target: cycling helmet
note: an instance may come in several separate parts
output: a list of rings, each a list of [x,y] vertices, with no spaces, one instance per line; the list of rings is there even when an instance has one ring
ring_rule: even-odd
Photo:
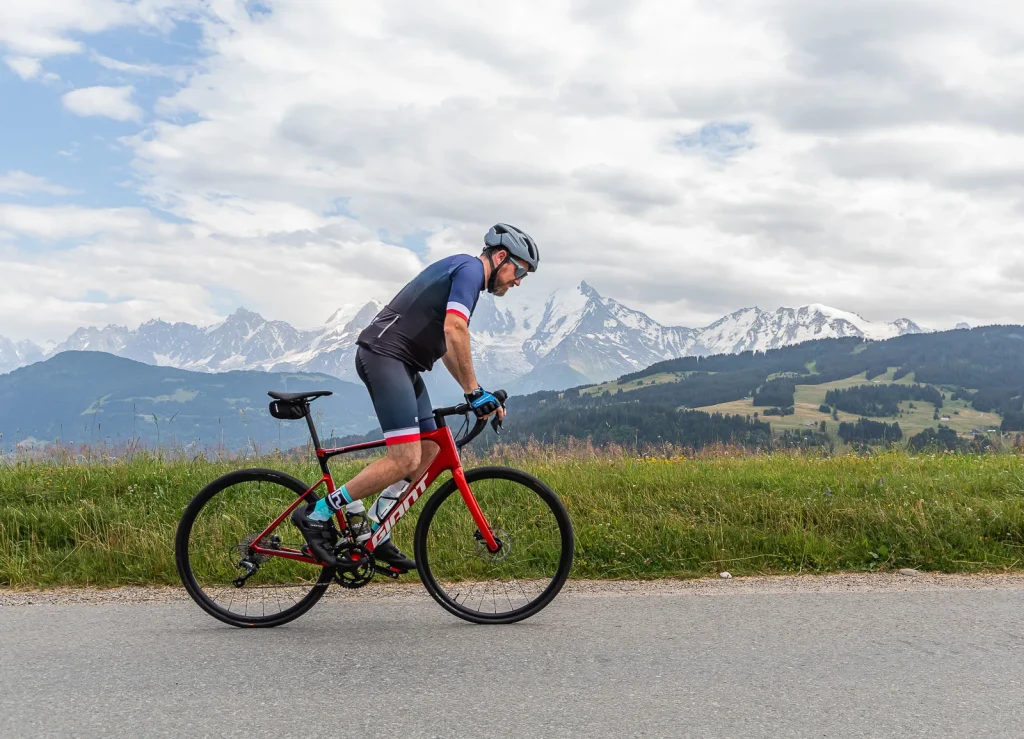
[[[533,239],[523,231],[511,225],[500,223],[493,226],[485,236],[485,246],[487,250],[505,249],[507,253],[506,259],[495,267],[488,253],[488,260],[492,269],[489,283],[487,287],[488,291],[493,293],[498,270],[512,257],[525,264],[527,272],[535,272],[539,264],[539,250]],[[521,279],[526,273],[519,274],[517,270],[517,278]]]

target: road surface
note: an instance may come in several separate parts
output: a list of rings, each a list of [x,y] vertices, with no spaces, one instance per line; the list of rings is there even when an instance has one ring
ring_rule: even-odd
[[[354,596],[336,591],[296,623],[270,630],[237,630],[214,621],[176,591],[118,591],[96,594],[0,594],[0,737],[28,736],[463,737],[1024,737],[1024,578],[860,577],[754,579],[689,583],[575,585],[533,620],[510,626],[474,626],[452,618],[417,588],[369,588]]]

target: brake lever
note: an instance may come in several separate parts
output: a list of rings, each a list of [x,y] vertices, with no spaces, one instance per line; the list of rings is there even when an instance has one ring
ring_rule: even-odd
[[[500,431],[502,427],[502,420],[496,415],[492,417],[491,424],[492,428],[496,434],[500,435]]]

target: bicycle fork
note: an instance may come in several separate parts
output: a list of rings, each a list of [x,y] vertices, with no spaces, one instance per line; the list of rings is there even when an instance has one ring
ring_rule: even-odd
[[[495,554],[501,548],[496,539],[465,478],[464,473],[461,466],[453,469],[452,473],[457,487],[475,522],[490,553]]]

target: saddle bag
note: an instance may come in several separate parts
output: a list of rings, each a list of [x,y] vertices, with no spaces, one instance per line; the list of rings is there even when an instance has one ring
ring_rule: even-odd
[[[296,420],[304,418],[308,413],[309,407],[307,401],[289,401],[277,400],[269,403],[269,411],[272,417],[283,420]]]

